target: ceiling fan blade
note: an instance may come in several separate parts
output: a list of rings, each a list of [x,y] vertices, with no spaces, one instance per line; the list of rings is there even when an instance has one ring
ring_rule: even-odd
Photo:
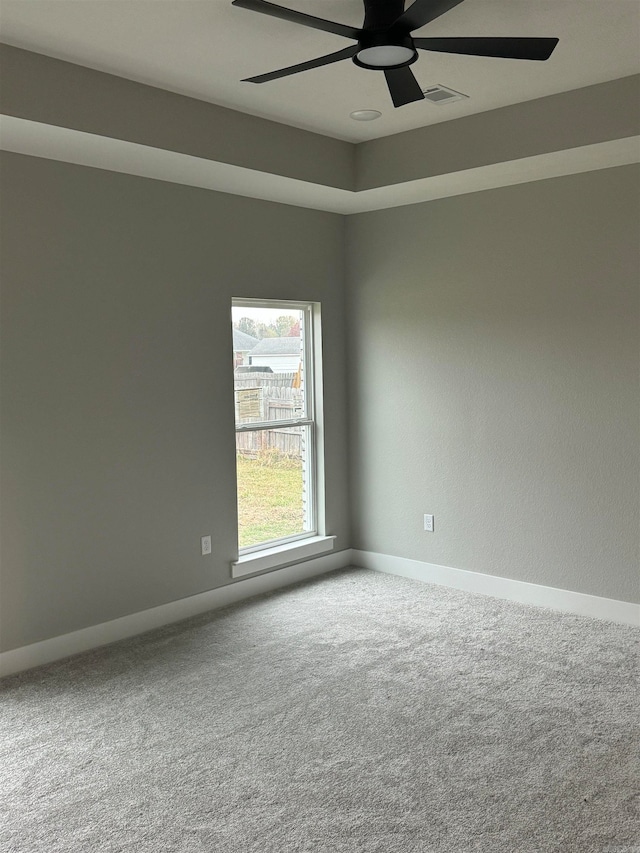
[[[414,39],[415,46],[422,49],[439,52],[492,57],[532,60],[547,60],[560,40],[556,38],[539,38],[481,37],[453,38],[418,38]]]
[[[288,76],[311,69],[319,67],[350,58],[357,52],[359,46],[355,45],[337,52],[319,57],[319,58],[275,71],[250,78],[247,78],[241,82],[262,83]]]
[[[400,68],[385,69],[384,73],[395,108],[412,102],[424,99],[424,95],[416,79],[408,65]]]
[[[439,17],[462,2],[464,0],[417,0],[407,9],[394,21],[394,27],[398,26],[410,32],[419,28]]]
[[[293,10],[262,0],[232,0],[232,5],[253,11],[262,13],[298,24],[332,33],[356,40],[359,38],[360,30],[337,22],[330,21]]]

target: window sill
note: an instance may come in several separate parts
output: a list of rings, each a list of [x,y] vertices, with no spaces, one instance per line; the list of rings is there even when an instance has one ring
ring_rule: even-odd
[[[276,546],[241,556],[237,561],[231,564],[232,578],[238,578],[268,570],[280,568],[291,563],[317,556],[330,551],[334,549],[335,536],[315,536],[306,539]]]

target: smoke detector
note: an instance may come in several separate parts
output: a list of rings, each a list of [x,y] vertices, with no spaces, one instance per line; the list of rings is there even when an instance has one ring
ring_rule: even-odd
[[[448,104],[457,101],[468,99],[468,95],[461,93],[438,84],[423,90],[424,99],[438,105]]]

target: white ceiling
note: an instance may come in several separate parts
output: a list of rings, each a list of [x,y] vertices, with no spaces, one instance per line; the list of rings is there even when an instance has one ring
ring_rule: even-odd
[[[423,88],[439,83],[469,95],[470,99],[444,106],[421,102],[393,109],[382,73],[360,70],[349,60],[262,85],[240,82],[242,78],[267,72],[341,49],[352,43],[346,39],[231,6],[231,0],[2,0],[0,15],[0,40],[11,44],[298,127],[355,142],[399,132],[640,72],[640,0],[467,0],[415,34],[422,36],[525,36],[559,37],[560,43],[547,63],[469,57],[423,52],[412,69]],[[362,26],[363,0],[276,0],[281,5],[355,26]],[[357,123],[348,116],[355,109],[378,109],[383,116],[375,122]]]

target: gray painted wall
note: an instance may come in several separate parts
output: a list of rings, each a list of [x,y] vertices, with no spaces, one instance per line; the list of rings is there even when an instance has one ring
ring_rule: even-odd
[[[338,216],[7,153],[2,157],[2,504],[1,649],[7,650],[214,588],[230,581],[230,561],[236,557],[236,525],[230,301],[232,296],[321,300],[324,321],[327,529],[338,536],[337,548],[349,546],[344,351],[343,220]],[[200,535],[213,535],[213,556],[200,557]]]
[[[423,127],[410,131],[361,143],[356,148],[356,189],[363,190],[505,162],[542,154],[632,137],[640,133],[640,74],[627,77]]]
[[[349,255],[350,402],[353,547],[623,600],[637,601],[639,556],[639,364],[638,167],[629,166],[349,217],[347,230]],[[421,530],[423,512],[435,513],[436,533]]]
[[[35,123],[83,131],[108,139],[118,139],[326,186],[349,190],[367,190],[523,158],[632,137],[640,133],[640,74],[631,76],[452,120],[365,142],[356,145],[247,114],[8,45],[0,44],[0,112]]]
[[[356,147],[349,143],[254,116],[78,65],[0,43],[0,110],[4,114],[40,123],[69,128],[101,136],[119,139],[252,169],[343,189],[353,189]]]
[[[231,358],[230,296],[307,298],[322,301],[324,321],[327,526],[342,547],[360,548],[625,600],[638,600],[638,494],[639,482],[637,167],[624,167],[347,218],[6,153],[2,161],[2,571],[0,587],[0,648],[7,650],[226,584],[236,545],[232,375],[216,368]],[[213,557],[199,557],[199,536],[213,534]],[[422,513],[436,513],[436,534],[422,532]],[[349,402],[351,500],[347,480],[347,398]],[[350,300],[345,324],[345,231]],[[345,371],[345,339],[351,343],[349,369]]]

